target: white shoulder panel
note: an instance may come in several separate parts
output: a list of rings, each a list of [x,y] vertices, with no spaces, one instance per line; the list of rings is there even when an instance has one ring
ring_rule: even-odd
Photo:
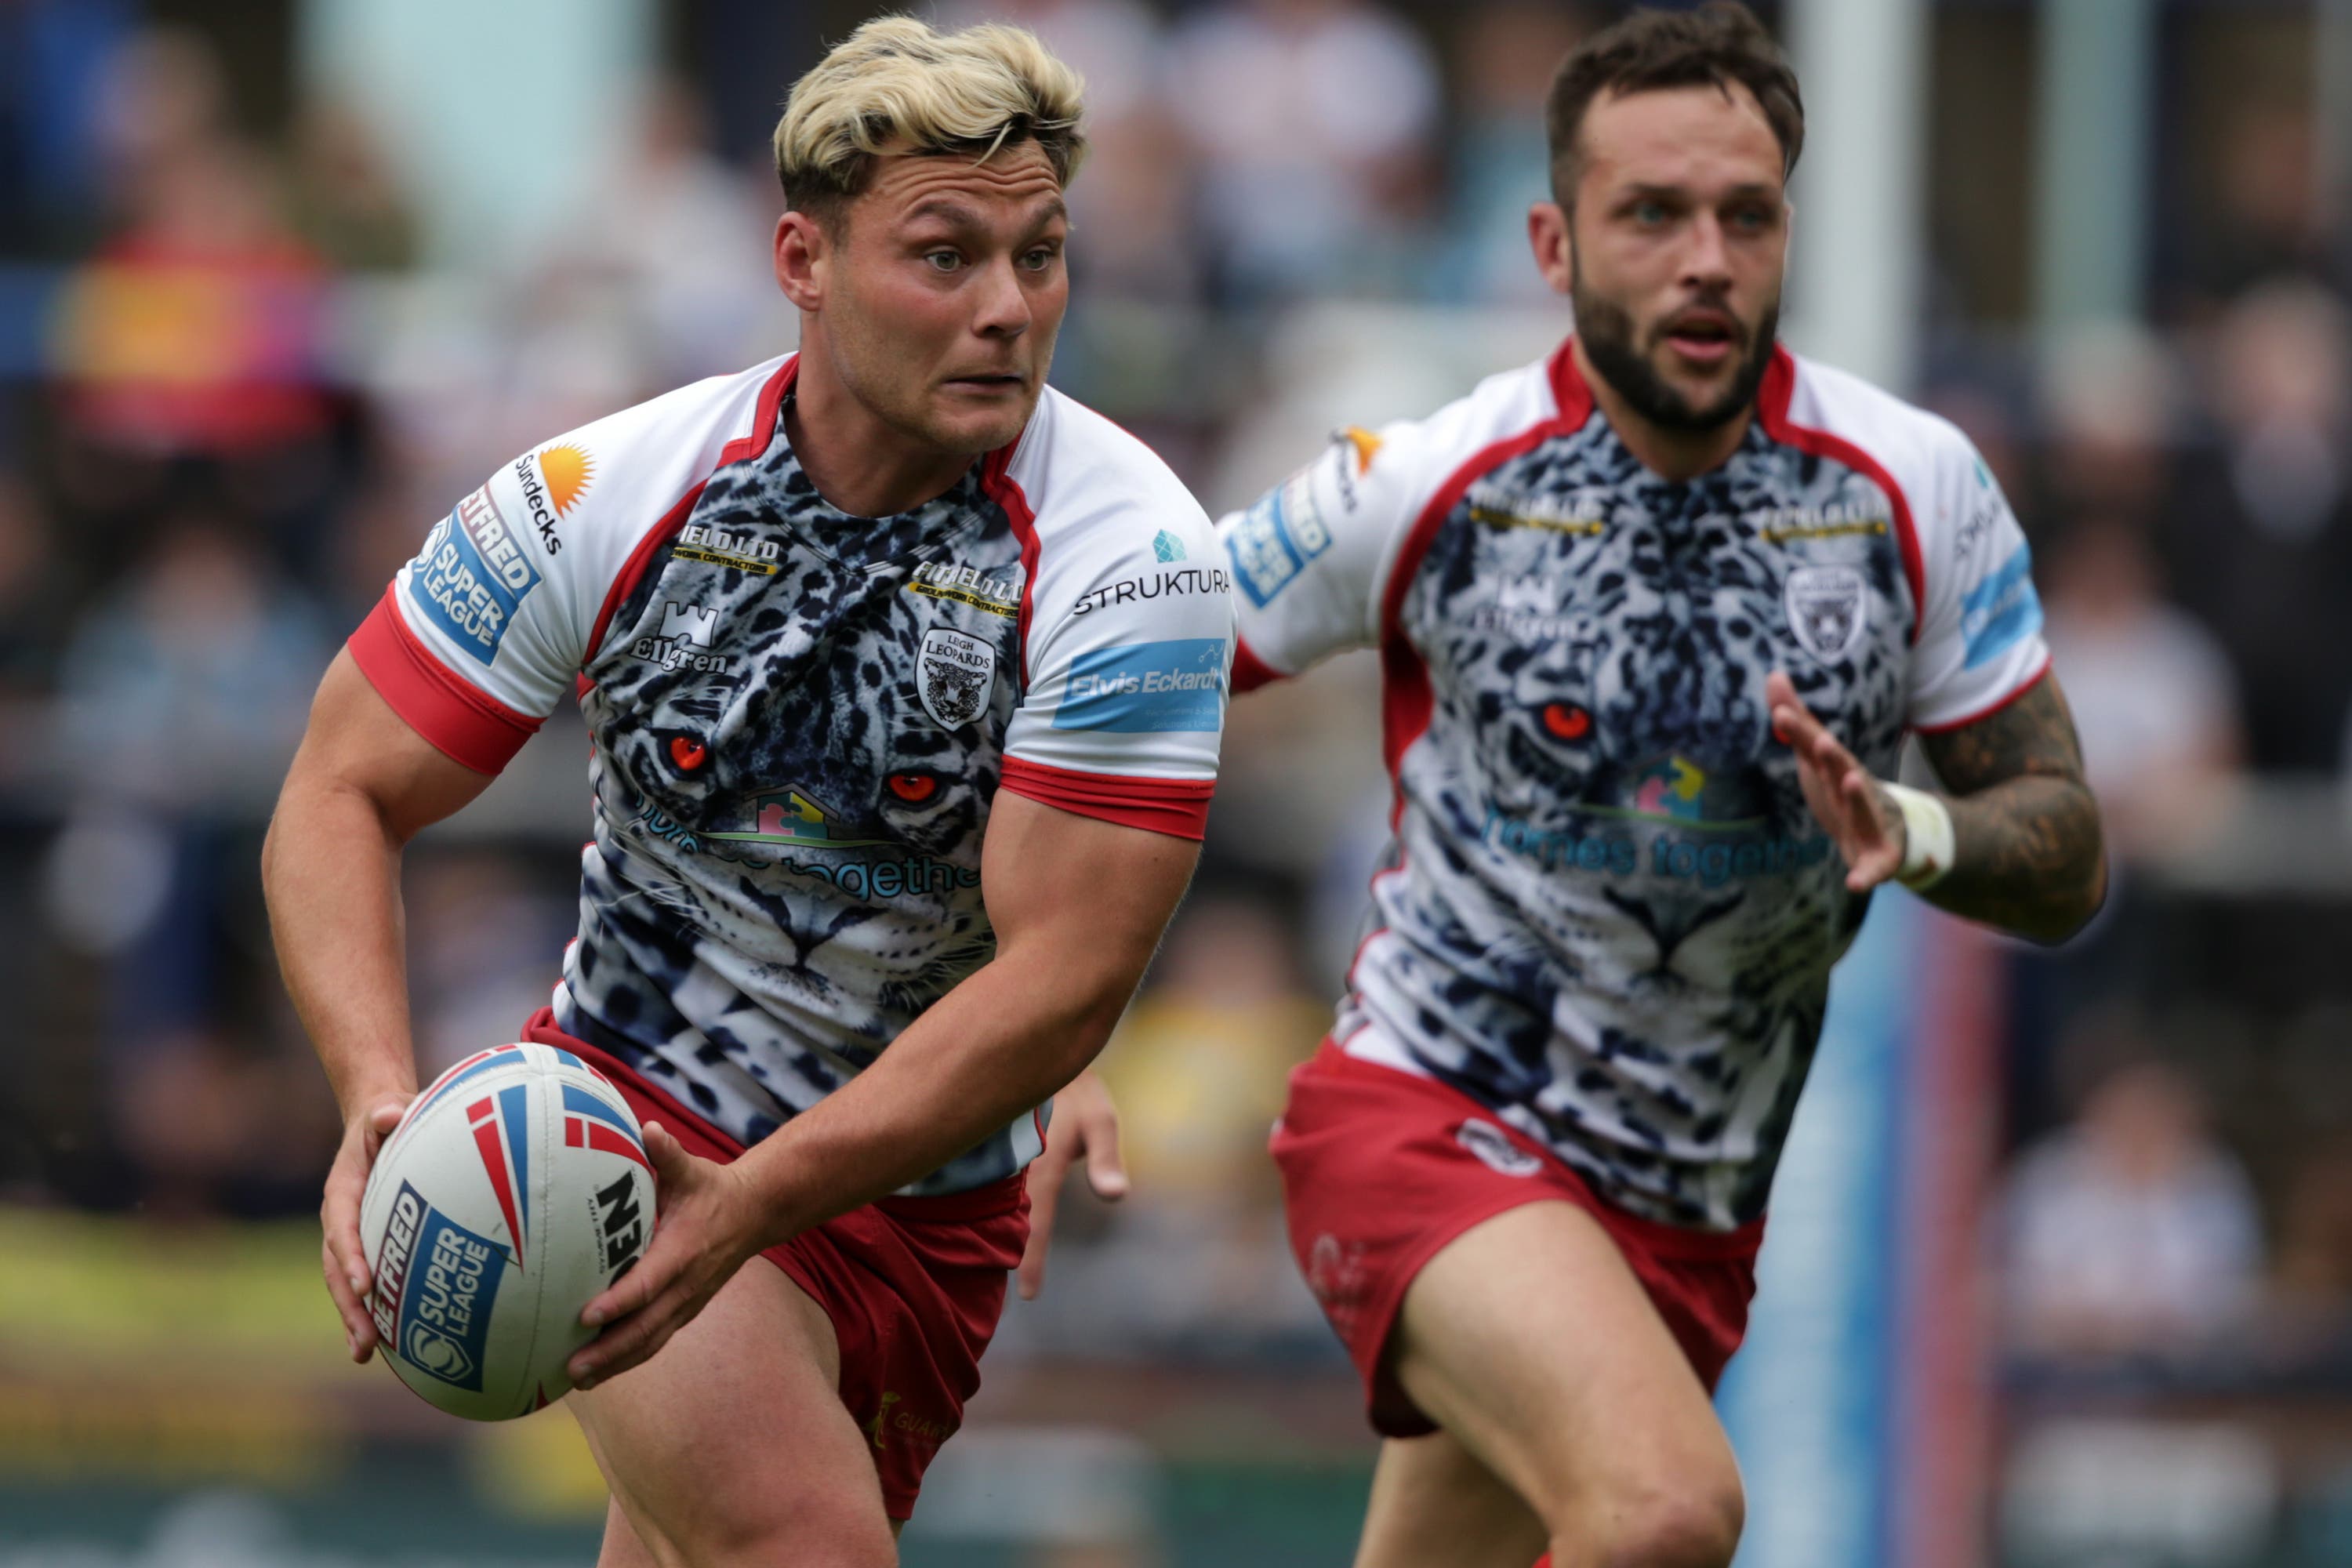
[[[1241,637],[1259,663],[1276,675],[1297,674],[1327,656],[1377,641],[1380,614],[1394,563],[1424,511],[1480,454],[1556,416],[1559,405],[1544,361],[1488,377],[1469,394],[1423,419],[1392,422],[1373,431],[1349,426],[1336,432],[1323,453],[1247,509],[1227,515],[1216,525],[1233,570]]]
[[[446,671],[520,714],[543,716],[571,692],[614,586],[650,532],[729,456],[728,447],[750,437],[761,399],[784,362],[778,360],[734,375],[708,379],[591,423],[522,454],[499,470],[436,527],[420,553],[396,577],[394,596],[404,623]]]
[[[1913,651],[1908,718],[1915,728],[1930,731],[1958,727],[2003,705],[2041,677],[2049,663],[2026,537],[1993,476],[1967,437],[1955,425],[1844,373],[1801,360],[1789,413],[1791,423],[1829,434],[1876,462],[1902,493],[1894,499],[1909,518],[1911,536],[1904,544],[1913,568],[1917,634]]]
[[[1024,506],[1035,539],[1024,647],[1027,685],[1007,736],[1006,753],[1025,763],[1087,773],[1194,781],[1213,779],[1223,716],[1233,631],[1228,577],[1206,515],[1180,480],[1149,447],[1099,415],[1049,389],[1005,469],[1015,493],[1004,500],[1020,527]]]

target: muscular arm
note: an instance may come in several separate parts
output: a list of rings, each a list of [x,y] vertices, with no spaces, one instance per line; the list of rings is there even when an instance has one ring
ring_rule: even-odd
[[[858,1075],[724,1168],[689,1160],[666,1137],[649,1132],[647,1142],[664,1183],[663,1215],[646,1258],[587,1308],[584,1320],[605,1330],[570,1363],[575,1384],[589,1387],[652,1356],[751,1256],[828,1219],[892,1193],[954,1159],[1068,1084],[1106,1045],[1189,880],[1199,853],[1194,842],[1074,815],[1004,792],[994,801],[983,847],[982,889],[998,945],[995,956],[925,1012]]]
[[[2085,781],[2074,726],[2054,674],[2047,676],[2000,711],[1957,730],[1921,736],[1921,748],[1944,787],[1954,827],[1954,864],[1923,896],[1940,908],[2038,941],[2057,942],[2082,928],[2105,897],[2106,875],[2098,806]]]
[[[1945,787],[1943,801],[1953,824],[1952,865],[1921,894],[1946,910],[2039,942],[2062,942],[2085,923],[2105,897],[2105,870],[2098,809],[2084,777],[2074,726],[2054,677],[2046,674],[2005,708],[1959,729],[1923,736],[1923,748]],[[1797,754],[1804,794],[1816,817],[1833,836],[1848,868],[1847,887],[1858,893],[1895,877],[1905,860],[1907,825],[1894,797],[1802,704],[1785,673],[1774,672],[1767,680],[1774,728]]]
[[[448,759],[416,734],[376,693],[345,650],[331,664],[314,700],[308,730],[288,773],[265,843],[261,872],[274,940],[285,983],[339,1099],[346,1131],[322,1203],[325,1274],[356,1359],[364,1361],[373,1343],[373,1329],[361,1306],[368,1283],[357,1227],[359,1197],[376,1143],[416,1089],[404,957],[399,873],[402,848],[414,834],[473,800],[489,779]]]
[[[490,781],[433,749],[386,705],[344,651],[336,657],[316,694],[308,730],[289,771],[264,846],[262,875],[276,949],[288,989],[348,1117],[357,1101],[381,1091],[413,1092],[415,1087],[403,951],[404,919],[397,879],[402,849],[415,832],[470,803]]]

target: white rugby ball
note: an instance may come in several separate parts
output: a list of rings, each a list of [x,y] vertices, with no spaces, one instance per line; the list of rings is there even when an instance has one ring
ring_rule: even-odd
[[[379,1152],[363,1196],[360,1230],[373,1285],[369,1303],[386,1363],[408,1387],[435,1406],[467,1419],[502,1420],[537,1410],[571,1391],[564,1363],[593,1333],[578,1321],[584,1306],[641,1257],[654,1229],[656,1188],[638,1123],[618,1089],[572,1053],[541,1044],[507,1044],[453,1065],[420,1094]]]

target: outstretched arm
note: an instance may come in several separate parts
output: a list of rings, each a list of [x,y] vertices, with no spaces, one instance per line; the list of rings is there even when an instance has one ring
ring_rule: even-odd
[[[1849,889],[1858,892],[1902,874],[1925,898],[1945,910],[2036,941],[2053,943],[2074,934],[2105,898],[2106,875],[2098,808],[2084,778],[2074,724],[2054,675],[2045,675],[2014,701],[1981,720],[1955,730],[1921,735],[1922,749],[1945,788],[1927,807],[1940,806],[1950,824],[1950,847],[1922,859],[1897,789],[1870,774],[1803,706],[1786,677],[1775,672],[1768,686],[1775,731],[1796,751],[1808,800],[1845,856]]]
[[[1100,1051],[1137,985],[1192,873],[1197,842],[1065,812],[1004,791],[992,805],[983,851],[982,891],[997,940],[997,955],[928,1010],[852,1080],[726,1166],[665,1158],[663,1217],[645,1259],[588,1306],[584,1321],[605,1328],[571,1363],[575,1385],[591,1386],[649,1358],[752,1255],[838,1215],[896,1191],[968,1151],[1068,1084]]]
[[[307,732],[289,771],[264,846],[263,881],[277,953],[289,994],[333,1086],[346,1131],[324,1188],[322,1268],[354,1361],[366,1361],[377,1337],[364,1304],[371,1283],[357,1226],[364,1183],[376,1151],[417,1089],[404,960],[399,873],[402,847],[415,832],[472,801],[490,781],[436,751],[387,705],[345,650],[331,664],[315,698]]]

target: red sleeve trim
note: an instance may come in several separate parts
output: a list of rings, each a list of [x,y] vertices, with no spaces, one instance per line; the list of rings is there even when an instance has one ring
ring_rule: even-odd
[[[1195,841],[1204,838],[1208,812],[1214,787],[1214,780],[1178,780],[1106,774],[1063,769],[1005,756],[1001,787],[1024,797],[1077,815]]]
[[[1914,725],[1914,731],[1920,734],[1944,734],[1963,729],[1994,716],[2021,699],[2050,675],[2053,663],[2046,652],[2034,672],[2002,698],[1978,710],[1959,719],[1932,725]]]
[[[621,603],[642,578],[655,554],[677,533],[691,512],[709,480],[698,481],[641,537],[604,596],[583,654],[583,663],[593,663],[603,646],[611,618]],[[798,353],[789,356],[763,386],[756,405],[752,430],[723,447],[714,470],[764,453],[772,444],[783,397],[796,381]],[[583,693],[593,686],[583,671],[579,690]]]
[[[696,483],[641,538],[610,587],[601,605],[583,654],[583,665],[593,662],[601,649],[613,615],[630,591],[641,580],[658,550],[677,536],[693,510],[706,486],[708,479]]]
[[[756,405],[752,431],[727,444],[720,452],[718,466],[722,467],[764,452],[772,443],[782,397],[796,380],[798,353],[788,357],[763,387]]]
[[[1419,512],[1389,573],[1380,615],[1382,685],[1383,757],[1394,787],[1391,826],[1401,821],[1402,807],[1400,768],[1404,752],[1426,731],[1433,711],[1433,693],[1426,667],[1402,628],[1402,609],[1406,594],[1436,534],[1474,482],[1485,473],[1550,438],[1575,433],[1592,414],[1591,395],[1575,368],[1572,337],[1556,350],[1549,369],[1557,406],[1554,415],[1481,449],[1458,467]]]
[[[408,629],[396,606],[396,588],[389,590],[347,643],[356,665],[391,708],[423,738],[458,763],[485,775],[497,775],[544,721],[505,706],[451,671]]]
[[[1237,637],[1235,654],[1231,678],[1232,691],[1236,695],[1289,678],[1286,672],[1276,669],[1261,659],[1245,641]]]
[[[1908,640],[1916,646],[1924,624],[1927,598],[1923,553],[1906,495],[1884,466],[1857,445],[1825,431],[1796,425],[1789,417],[1796,375],[1795,361],[1785,347],[1776,346],[1758,395],[1758,415],[1769,437],[1800,450],[1841,463],[1875,482],[1889,499],[1906,576],[1914,599],[1914,618]]]
[[[1032,623],[1033,592],[1038,571],[1039,543],[1034,511],[1024,489],[1009,472],[1011,458],[1028,432],[1025,426],[1022,436],[1010,445],[990,453],[982,459],[981,477],[983,489],[1004,510],[1021,545],[1023,582],[1017,625],[1021,656],[1021,679],[1024,690],[1029,681],[1029,638]]]

